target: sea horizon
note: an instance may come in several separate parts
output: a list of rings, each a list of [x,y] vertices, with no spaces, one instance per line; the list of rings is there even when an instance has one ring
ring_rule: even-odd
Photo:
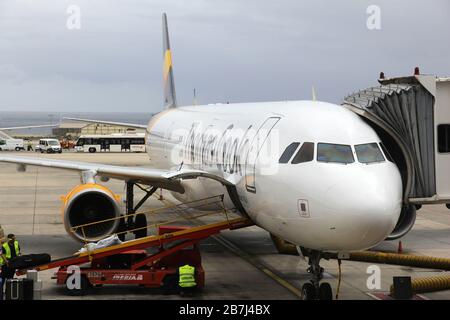
[[[0,111],[0,128],[40,125],[58,124],[62,122],[72,122],[69,120],[64,120],[63,117],[82,118],[118,122],[130,123],[143,125],[147,124],[154,113],[148,112],[66,112],[38,111]],[[47,135],[51,133],[51,128],[34,128],[32,129],[28,129],[9,131],[12,135],[16,134],[21,135],[27,134],[34,135]]]

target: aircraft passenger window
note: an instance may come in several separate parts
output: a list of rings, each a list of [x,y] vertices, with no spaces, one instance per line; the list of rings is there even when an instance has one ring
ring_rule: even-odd
[[[298,152],[293,159],[291,163],[294,164],[302,163],[312,161],[314,157],[314,143],[310,142],[306,142],[305,141]]]
[[[294,153],[300,144],[299,142],[293,142],[287,147],[281,156],[279,160],[279,163],[288,163]]]
[[[442,125],[438,125],[438,151],[441,153],[446,153],[450,152],[450,124],[440,124]]]
[[[367,164],[370,163],[380,162],[384,162],[385,160],[382,153],[377,144],[378,143],[367,143],[369,144],[365,144],[355,145],[355,149],[357,157],[359,162]]]
[[[330,162],[341,163],[346,164],[354,162],[354,159],[351,147],[348,145],[332,144],[322,143],[318,143],[317,154],[317,161],[322,162]]]
[[[392,157],[386,148],[383,143],[380,143],[381,148],[384,154],[388,161],[393,162],[394,162],[393,158]]]

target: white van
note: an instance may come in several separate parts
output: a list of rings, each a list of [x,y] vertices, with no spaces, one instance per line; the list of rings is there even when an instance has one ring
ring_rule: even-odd
[[[58,139],[40,139],[36,151],[38,151],[38,150],[42,153],[46,152],[49,153],[62,153],[62,148]]]
[[[5,151],[10,151],[14,150],[17,151],[24,150],[24,143],[23,139],[0,139],[0,151],[4,150]]]

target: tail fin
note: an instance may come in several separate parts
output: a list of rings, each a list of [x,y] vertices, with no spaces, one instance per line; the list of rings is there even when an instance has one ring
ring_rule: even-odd
[[[166,12],[162,16],[163,20],[162,26],[163,28],[163,74],[164,96],[164,106],[167,108],[173,108],[177,107],[175,88],[173,72],[172,59],[170,47],[168,28]]]

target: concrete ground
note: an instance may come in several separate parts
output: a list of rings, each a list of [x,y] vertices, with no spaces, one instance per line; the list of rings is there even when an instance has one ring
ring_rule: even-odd
[[[222,232],[219,238],[211,238],[201,243],[203,267],[206,273],[206,288],[194,299],[299,299],[298,295],[302,284],[310,278],[306,270],[308,263],[298,256],[282,255],[278,254],[267,232],[255,225],[244,229]],[[67,235],[62,223],[60,195],[64,195],[80,182],[78,174],[74,172],[44,168],[28,167],[26,172],[16,172],[15,165],[0,163],[0,223],[6,233],[14,233],[20,241],[23,253],[50,253],[54,259],[71,255],[82,246]],[[410,233],[402,239],[404,253],[415,254],[450,258],[450,212],[442,205],[430,205],[422,208],[418,213],[416,224]],[[342,262],[342,280],[338,299],[373,299],[371,293],[388,292],[393,276],[407,275],[414,278],[445,274],[439,270],[423,269],[379,264],[381,271],[381,289],[369,290],[366,284],[369,275],[366,270],[372,263],[346,261]],[[51,157],[53,158],[133,166],[140,165],[148,165],[147,155],[143,154],[89,154],[66,152],[62,154],[48,155],[20,152],[18,155]],[[181,299],[177,296],[165,296],[158,290],[127,286],[107,286],[95,289],[82,299]],[[39,273],[44,287],[42,295],[43,299],[80,299],[65,295],[63,288],[57,286],[51,278],[55,269]],[[336,292],[338,272],[338,266],[335,260],[321,262],[325,270],[325,278]],[[122,181],[109,180],[105,185],[124,198],[124,185]],[[450,299],[450,290],[421,295],[428,299]],[[384,242],[374,249],[395,252],[399,242]],[[141,210],[146,210],[164,206],[156,197],[151,197]],[[165,210],[161,219],[178,217],[172,210]],[[164,193],[165,199],[170,202],[174,202],[168,193]],[[212,216],[202,220],[205,222],[220,218]],[[142,193],[136,192],[136,202]]]

